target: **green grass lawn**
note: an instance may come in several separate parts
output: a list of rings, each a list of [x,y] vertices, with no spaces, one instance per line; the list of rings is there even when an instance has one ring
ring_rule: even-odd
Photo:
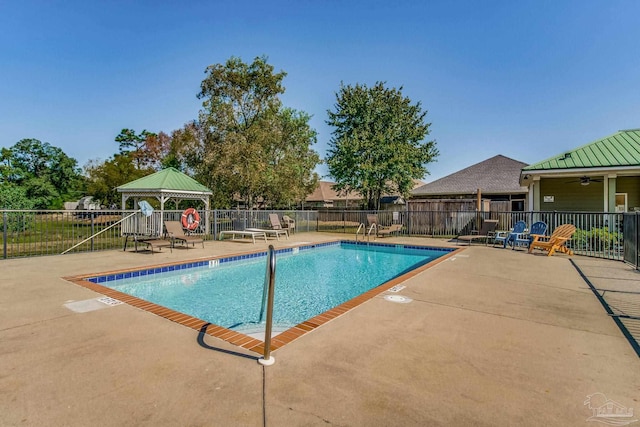
[[[28,213],[11,213],[6,216],[6,232],[4,222],[0,227],[0,245],[3,257],[8,258],[27,256],[58,254],[96,233],[100,232],[119,219],[119,216],[111,216],[104,218],[100,216],[93,219],[89,218],[83,218],[67,213],[43,214],[26,212]],[[120,226],[116,226],[71,250],[75,252],[112,249],[120,247],[124,244],[124,239],[121,235]]]

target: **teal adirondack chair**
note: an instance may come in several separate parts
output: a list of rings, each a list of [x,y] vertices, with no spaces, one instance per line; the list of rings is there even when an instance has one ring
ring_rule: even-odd
[[[522,233],[516,236],[514,242],[514,246],[524,246],[528,247],[533,239],[533,235],[545,235],[547,228],[547,223],[539,221],[532,224],[531,228],[528,233]]]
[[[514,226],[511,231],[503,231],[497,233],[494,239],[494,247],[497,243],[501,242],[505,249],[508,243],[512,244],[515,240],[517,235],[524,233],[524,232],[527,227],[525,221],[518,221]]]

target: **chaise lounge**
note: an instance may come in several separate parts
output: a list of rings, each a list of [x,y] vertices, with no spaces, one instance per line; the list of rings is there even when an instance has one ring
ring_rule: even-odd
[[[263,231],[252,231],[247,229],[245,230],[227,230],[219,232],[219,240],[223,240],[224,235],[231,235],[233,240],[235,240],[236,236],[247,237],[251,237],[254,244],[256,243],[255,237],[263,237],[266,243],[267,241],[266,233]]]
[[[234,230],[224,230],[219,232],[218,239],[222,241],[225,235],[230,235],[232,240],[235,240],[237,236],[242,237],[250,237],[254,245],[256,242],[256,237],[264,238],[265,242],[267,242],[267,237],[266,230],[258,229],[254,228],[240,229],[242,225],[242,221],[235,219],[232,222]]]
[[[264,233],[268,236],[272,236],[276,237],[277,240],[280,240],[281,235],[285,236],[288,241],[289,238],[287,230],[283,229],[273,229],[251,228],[246,228],[245,231],[249,232]]]
[[[483,222],[480,230],[472,230],[472,234],[468,235],[464,235],[456,237],[457,242],[464,241],[468,241],[469,245],[471,245],[472,241],[484,239],[486,244],[489,242],[487,241],[495,236],[495,230],[498,224],[498,220],[490,220],[488,219]]]
[[[135,250],[137,253],[137,243],[142,243],[146,244],[148,249],[150,250],[153,255],[154,251],[154,248],[157,248],[160,252],[162,247],[169,247],[171,252],[173,246],[172,242],[164,239],[155,238],[151,239],[140,239],[136,240],[136,246]]]
[[[391,234],[395,233],[399,233],[402,231],[403,225],[401,224],[392,224],[391,226],[387,227],[381,227],[377,228],[377,236],[381,237],[393,235]]]
[[[165,235],[170,238],[174,243],[174,247],[176,241],[180,241],[188,247],[189,242],[195,247],[195,243],[202,243],[202,247],[204,248],[204,239],[201,237],[192,235],[185,233],[181,223],[178,221],[164,221],[165,232],[166,231]]]

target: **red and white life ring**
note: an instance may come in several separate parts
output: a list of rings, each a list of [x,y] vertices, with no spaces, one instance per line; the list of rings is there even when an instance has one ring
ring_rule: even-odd
[[[200,216],[198,212],[193,208],[187,208],[182,214],[181,219],[182,227],[190,231],[196,230],[200,222]]]

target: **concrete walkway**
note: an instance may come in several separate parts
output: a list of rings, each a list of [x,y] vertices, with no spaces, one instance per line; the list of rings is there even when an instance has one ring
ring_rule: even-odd
[[[123,304],[80,313],[69,310],[64,304],[94,299],[101,295],[61,279],[67,276],[255,250],[266,243],[207,242],[205,247],[152,254],[116,251],[0,261],[0,426],[422,426],[453,425],[496,426],[585,425],[593,410],[583,404],[589,395],[599,392],[619,404],[640,413],[640,358],[566,255],[539,256],[477,244],[402,283],[407,287],[398,293],[414,301],[405,305],[387,301],[380,295],[274,352],[276,363],[268,368],[257,364],[255,354],[144,311]],[[607,286],[607,278],[628,267],[620,262],[599,260],[596,266],[587,258],[571,257],[586,270],[587,277],[599,277],[599,286]],[[288,240],[268,241],[278,247],[304,242],[346,238],[343,234],[302,233]],[[380,241],[445,246],[453,246],[447,241],[422,238],[387,238]]]
[[[640,272],[631,266],[617,263],[611,263],[605,260],[593,258],[580,257],[571,261],[579,270],[592,291],[596,292],[604,308],[624,333],[638,355],[640,355]]]

